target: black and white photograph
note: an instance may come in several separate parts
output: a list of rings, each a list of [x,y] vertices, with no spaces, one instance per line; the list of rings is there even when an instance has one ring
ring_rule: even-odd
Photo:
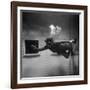
[[[61,12],[57,12],[39,11],[35,11],[29,10],[23,11],[22,9],[21,14],[21,35],[21,39],[20,37],[21,43],[21,48],[20,46],[21,52],[21,78],[29,77],[45,77],[58,76],[75,75],[79,75],[79,15],[80,13]]]
[[[24,88],[30,87],[53,86],[79,84],[86,84],[87,82],[87,31],[87,8],[86,6],[74,5],[52,4],[37,3],[19,2],[12,2],[11,7],[12,5],[12,14],[11,12],[12,19],[11,23],[12,29],[11,33],[12,37],[12,52],[11,50],[12,58],[11,56],[12,61],[11,72],[12,70],[11,77],[11,84],[12,88],[21,88],[26,87]]]

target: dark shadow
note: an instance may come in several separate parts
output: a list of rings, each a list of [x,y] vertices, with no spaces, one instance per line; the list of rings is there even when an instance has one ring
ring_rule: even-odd
[[[52,54],[50,55],[52,56],[63,56],[60,54],[54,53]]]

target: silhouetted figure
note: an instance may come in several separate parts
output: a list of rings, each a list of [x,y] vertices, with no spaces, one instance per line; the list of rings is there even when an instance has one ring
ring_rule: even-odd
[[[32,47],[36,50],[38,51],[42,51],[48,49],[49,49],[53,52],[59,54],[57,55],[62,55],[67,58],[68,58],[71,52],[71,56],[73,53],[73,44],[77,43],[76,42],[76,40],[64,41],[58,42],[54,42],[52,38],[48,38],[45,40],[46,44],[45,46],[41,48],[37,48],[33,45]]]

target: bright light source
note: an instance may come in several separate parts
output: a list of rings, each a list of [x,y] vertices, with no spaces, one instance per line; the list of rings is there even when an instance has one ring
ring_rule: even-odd
[[[50,33],[51,35],[55,35],[56,31],[55,33],[56,29],[56,28],[52,23],[49,27],[51,31]]]

